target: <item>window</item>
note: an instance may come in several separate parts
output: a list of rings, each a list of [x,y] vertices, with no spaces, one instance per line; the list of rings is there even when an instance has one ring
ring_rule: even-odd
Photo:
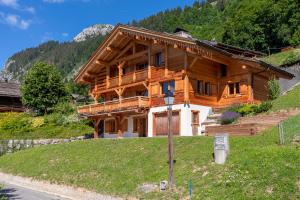
[[[145,69],[148,67],[148,63],[141,63],[136,65],[136,70],[140,70]]]
[[[205,89],[204,94],[207,95],[211,95],[211,86],[210,82],[205,82],[205,86],[204,91]]]
[[[228,93],[229,95],[233,95],[240,94],[240,84],[239,82],[235,82],[234,84],[234,82],[230,82],[229,84],[228,82]]]
[[[106,120],[105,123],[105,132],[108,133],[115,133],[116,132],[115,129],[115,120]]]
[[[226,77],[227,75],[227,65],[221,64],[221,77]]]
[[[240,94],[240,83],[238,82],[236,82],[235,85],[236,94]]]
[[[162,93],[162,94],[166,94],[164,95],[168,94],[168,91],[170,91],[170,94],[173,95],[174,95],[175,83],[175,81],[167,81],[169,82],[165,82],[161,83]]]
[[[197,85],[196,92],[199,94],[203,95],[204,93],[204,82],[201,80],[197,80]]]
[[[158,53],[156,53],[155,56],[155,66],[159,67],[163,65],[162,58],[162,53],[160,52]]]
[[[191,121],[192,125],[199,125],[199,111],[192,111],[192,117]]]
[[[229,95],[233,95],[235,94],[234,90],[235,91],[234,87],[235,89],[235,84],[234,83],[230,83],[228,84],[229,90]]]
[[[148,96],[148,91],[146,90],[142,90],[144,91],[136,91],[136,96]]]

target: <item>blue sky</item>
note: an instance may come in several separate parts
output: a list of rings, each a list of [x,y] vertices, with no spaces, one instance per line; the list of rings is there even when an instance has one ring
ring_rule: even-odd
[[[141,19],[150,15],[169,8],[174,8],[178,6],[192,5],[195,0],[0,0],[0,70],[7,58],[17,52],[26,48],[33,47],[43,42],[50,40],[67,41],[71,39],[84,28],[94,24],[109,24],[126,23],[136,19]]]

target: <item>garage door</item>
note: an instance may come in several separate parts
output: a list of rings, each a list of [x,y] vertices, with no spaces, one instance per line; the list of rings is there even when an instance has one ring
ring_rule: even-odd
[[[155,135],[159,136],[168,135],[168,120],[167,113],[165,112],[163,113],[155,114],[154,117],[154,125]],[[174,135],[179,135],[179,129],[180,123],[179,112],[177,111],[178,112],[173,112],[172,116],[172,120],[171,129],[172,130]]]

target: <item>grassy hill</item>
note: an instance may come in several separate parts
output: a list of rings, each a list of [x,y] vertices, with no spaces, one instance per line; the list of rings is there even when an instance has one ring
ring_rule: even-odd
[[[300,108],[300,86],[296,86],[293,90],[290,91],[286,94],[273,101],[273,106],[271,110],[274,111],[283,110],[287,109]]]
[[[300,48],[295,48],[297,49],[294,49],[278,53],[267,56],[263,58],[261,58],[262,60],[275,66],[288,66],[300,61]]]
[[[286,144],[282,146],[278,145],[278,135],[276,127],[268,130],[261,135],[250,137],[230,137],[230,157],[224,166],[214,164],[212,155],[213,151],[213,137],[185,137],[175,138],[175,175],[176,189],[173,194],[166,192],[154,192],[146,194],[139,191],[138,186],[144,183],[159,183],[159,181],[168,179],[167,150],[167,138],[146,138],[132,139],[80,141],[68,144],[46,146],[18,152],[10,155],[6,155],[0,158],[0,171],[34,178],[41,180],[46,180],[57,183],[82,187],[102,193],[126,197],[135,197],[149,199],[182,199],[188,197],[188,184],[191,179],[193,186],[193,199],[300,199],[300,172],[299,168],[300,160],[299,146],[291,142],[296,135],[300,136],[300,116],[294,116],[284,123]]]

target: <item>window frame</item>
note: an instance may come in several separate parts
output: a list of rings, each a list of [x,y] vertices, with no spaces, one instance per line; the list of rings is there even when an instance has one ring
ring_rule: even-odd
[[[163,66],[163,56],[162,52],[158,52],[156,53],[155,53],[154,57],[155,65],[156,67],[160,67]]]
[[[198,127],[200,124],[200,112],[195,110],[192,110],[191,113],[191,125],[193,126],[197,125]],[[194,117],[196,113],[196,124],[194,121]]]
[[[241,95],[241,91],[240,88],[241,90],[241,85],[239,81],[235,82],[228,82],[227,85],[227,95],[230,96],[237,96]],[[231,88],[230,89],[230,85],[233,86],[233,93],[230,92]]]
[[[172,95],[174,96],[175,94],[175,80],[169,80],[167,81],[161,82],[160,85],[161,89],[160,90],[160,94],[162,95],[166,95],[166,93],[164,91],[164,84],[167,84],[167,90],[166,92],[170,90]],[[172,90],[171,85],[171,84],[169,83],[174,83],[173,88]]]

